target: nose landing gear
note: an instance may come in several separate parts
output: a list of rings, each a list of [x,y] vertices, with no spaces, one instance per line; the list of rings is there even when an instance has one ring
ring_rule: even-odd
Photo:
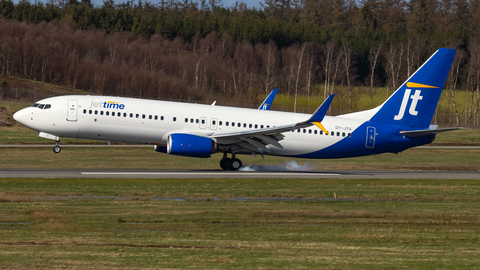
[[[230,170],[235,171],[242,167],[242,163],[241,160],[237,159],[235,156],[235,154],[232,154],[232,158],[231,159],[227,157],[227,153],[224,153],[224,155],[220,162],[220,167],[224,170]]]
[[[53,148],[53,152],[57,154],[61,152],[61,148],[58,144],[60,143],[60,141],[56,141],[56,144]]]

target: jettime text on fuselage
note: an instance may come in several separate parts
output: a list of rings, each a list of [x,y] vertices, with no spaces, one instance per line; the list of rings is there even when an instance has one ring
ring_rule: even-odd
[[[103,102],[98,102],[92,101],[90,108],[97,108],[114,109],[118,109],[123,110],[125,107],[125,105],[118,102],[109,101]]]

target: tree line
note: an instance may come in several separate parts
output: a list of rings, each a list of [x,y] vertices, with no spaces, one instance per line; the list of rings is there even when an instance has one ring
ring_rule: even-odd
[[[386,87],[392,92],[439,47],[457,48],[458,52],[447,83],[445,103],[437,114],[443,116],[445,123],[453,125],[479,125],[480,41],[480,1],[414,0],[410,1],[390,0],[383,1],[371,0],[360,1],[338,0],[263,0],[262,9],[249,8],[241,2],[226,8],[217,0],[170,0],[157,3],[128,1],[118,5],[108,0],[101,6],[93,6],[89,0],[53,0],[46,3],[22,1],[15,5],[11,0],[0,0],[0,65],[3,73],[90,91],[96,94],[105,94],[162,98],[205,99],[220,95],[231,97],[245,96],[256,101],[274,88],[280,87],[296,101],[297,96],[326,95],[335,92],[346,98],[343,111],[353,111],[353,100],[360,86],[367,86],[371,107],[376,87]],[[466,96],[463,112],[458,110],[455,95],[460,88]]]

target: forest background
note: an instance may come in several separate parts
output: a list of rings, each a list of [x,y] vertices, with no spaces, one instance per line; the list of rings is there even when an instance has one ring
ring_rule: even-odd
[[[217,100],[233,103],[259,103],[273,88],[281,88],[281,93],[294,101],[293,111],[300,111],[297,107],[297,98],[321,100],[331,93],[337,93],[336,102],[332,105],[337,113],[356,111],[354,99],[364,98],[368,108],[378,105],[374,97],[382,92],[382,101],[407,79],[439,46],[458,49],[435,120],[442,125],[479,127],[480,49],[480,0],[384,0],[262,0],[260,9],[250,8],[242,2],[225,8],[219,0],[162,0],[155,3],[143,1],[116,4],[111,0],[105,0],[101,6],[94,6],[90,0],[52,0],[45,3],[39,2],[0,0],[0,46],[1,88],[7,90],[9,75],[88,91],[93,94],[165,99],[179,99],[203,102]]]

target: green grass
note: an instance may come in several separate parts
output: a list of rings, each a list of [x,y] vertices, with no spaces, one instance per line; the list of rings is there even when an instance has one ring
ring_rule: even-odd
[[[5,147],[0,147],[0,169],[169,169],[220,170],[219,164],[222,154],[216,154],[207,159],[180,157],[155,152],[152,147],[124,148],[109,147],[103,148],[76,148],[64,147],[61,153],[55,155],[50,147],[11,148]],[[284,164],[288,161],[294,160],[300,165],[306,164],[309,168],[317,170],[455,170],[480,171],[480,149],[467,150],[433,149],[411,149],[397,155],[388,153],[370,156],[342,159],[318,160],[265,156],[265,160],[258,156],[244,155],[237,156],[242,160],[244,166],[259,165],[266,166]]]
[[[321,268],[334,269],[476,269],[480,267],[479,251],[480,213],[479,201],[480,184],[476,181],[395,180],[255,179],[196,179],[182,180],[130,179],[1,179],[0,208],[0,266],[9,269],[57,269],[61,268],[102,269],[122,268],[135,269],[177,268],[214,269],[248,268],[289,269]],[[248,197],[267,198],[273,197],[292,198],[335,198],[354,199],[353,201],[235,201],[231,199]],[[85,195],[87,199],[52,198],[51,196]],[[156,197],[182,198],[186,201],[151,200]],[[87,198],[93,195],[101,196],[116,195],[115,199]]]

